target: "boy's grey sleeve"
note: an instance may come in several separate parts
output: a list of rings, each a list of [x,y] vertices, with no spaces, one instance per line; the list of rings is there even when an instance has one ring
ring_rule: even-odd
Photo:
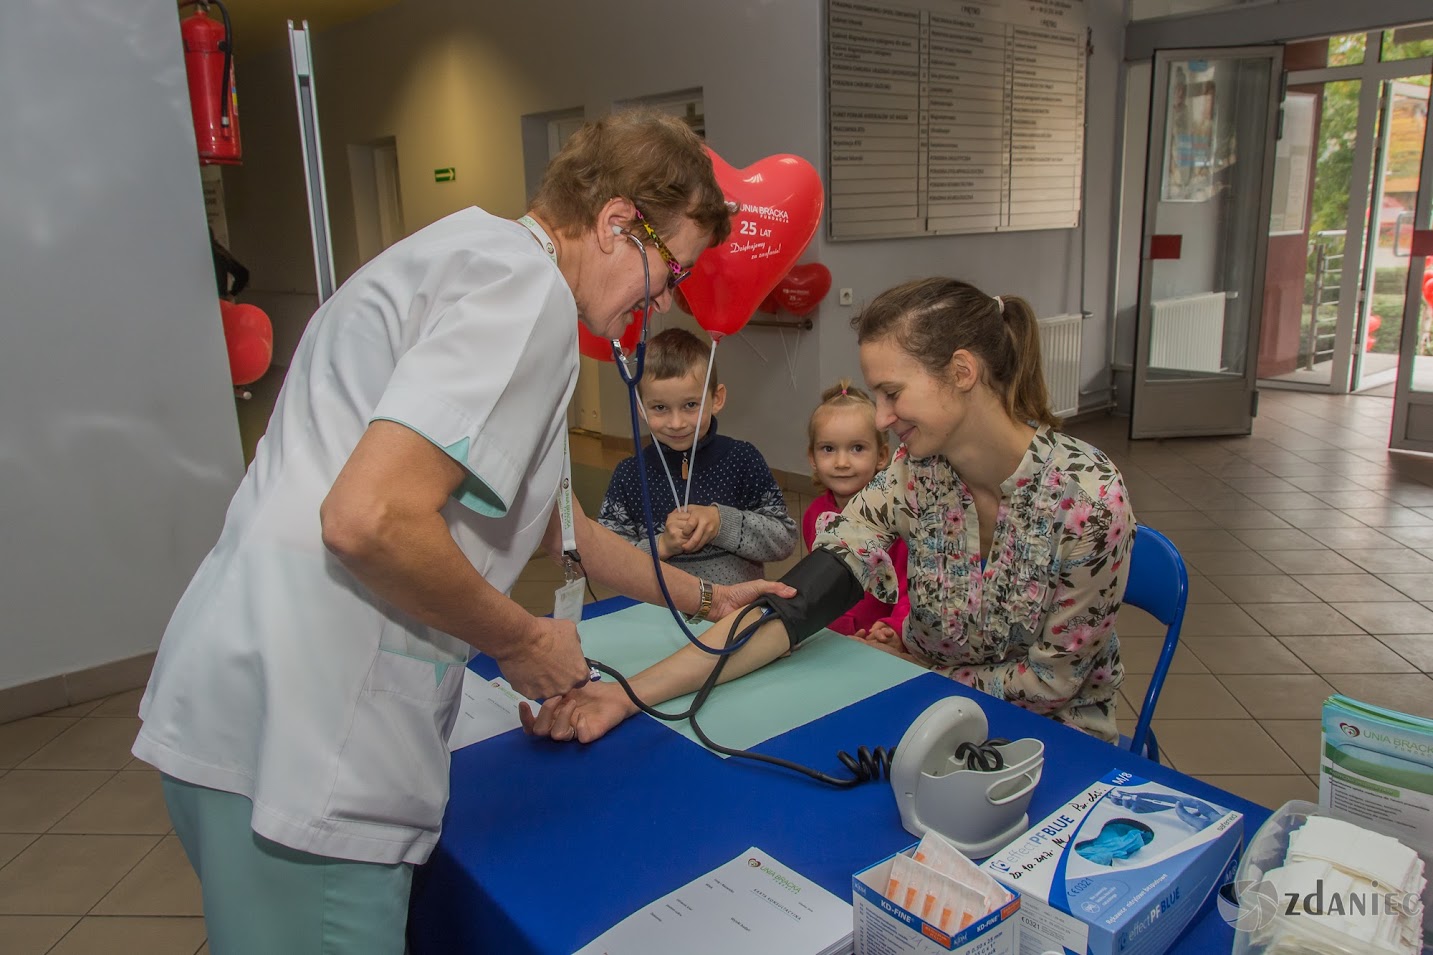
[[[781,490],[764,459],[754,447],[750,447],[752,484],[748,498],[749,506],[744,509],[717,503],[721,526],[711,545],[751,561],[762,563],[787,559],[794,551],[799,533],[798,524],[788,510]]]
[[[752,561],[761,563],[783,560],[790,556],[795,548],[798,532],[796,521],[789,515],[783,502],[775,509],[763,508],[756,511],[743,511],[726,505],[716,504],[721,520],[720,528],[711,545]]]

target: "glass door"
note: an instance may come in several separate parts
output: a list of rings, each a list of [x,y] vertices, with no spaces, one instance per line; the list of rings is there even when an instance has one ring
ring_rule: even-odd
[[[1262,306],[1282,68],[1281,46],[1157,52],[1154,66],[1131,424],[1131,438],[1249,433],[1252,425],[1257,349]]]
[[[1433,256],[1433,224],[1430,220],[1430,208],[1433,204],[1433,125],[1427,122],[1426,88],[1423,103],[1423,135],[1416,196],[1408,217],[1407,250],[1401,294],[1400,361],[1398,365],[1390,448],[1433,453],[1433,270],[1428,257]],[[1391,243],[1395,255],[1403,236],[1401,230]]]
[[[1429,106],[1429,77],[1423,76],[1383,81],[1381,91],[1369,219],[1366,231],[1368,252],[1364,259],[1358,326],[1355,334],[1352,391],[1363,391],[1393,384],[1397,375],[1405,301],[1404,284],[1408,273],[1415,202]]]

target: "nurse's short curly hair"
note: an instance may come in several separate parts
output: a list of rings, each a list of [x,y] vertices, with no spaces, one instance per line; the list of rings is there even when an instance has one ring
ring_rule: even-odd
[[[573,238],[594,227],[602,206],[617,196],[633,201],[656,231],[665,238],[675,231],[681,216],[692,219],[702,231],[712,233],[713,246],[725,240],[730,231],[730,213],[701,140],[683,121],[645,107],[621,111],[582,126],[549,164],[531,205],[534,211],[563,234]]]

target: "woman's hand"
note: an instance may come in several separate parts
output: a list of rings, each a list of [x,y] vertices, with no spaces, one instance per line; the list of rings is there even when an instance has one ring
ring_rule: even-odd
[[[560,696],[546,700],[538,713],[534,715],[527,702],[519,703],[519,714],[525,733],[558,741],[591,742],[601,737],[628,717],[636,713],[637,709],[620,686],[614,683],[591,683]]]
[[[714,585],[712,609],[708,615],[709,619],[720,620],[741,609],[763,595],[770,594],[789,599],[797,594],[795,589],[778,581],[756,580],[736,585]]]

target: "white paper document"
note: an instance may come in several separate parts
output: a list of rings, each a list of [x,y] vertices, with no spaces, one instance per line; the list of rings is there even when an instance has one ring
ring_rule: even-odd
[[[578,951],[575,955],[649,955],[657,952],[693,955],[836,955],[852,951],[853,917],[851,905],[773,859],[770,855],[753,846],[740,856],[641,909]]]
[[[451,752],[517,728],[521,725],[517,705],[526,699],[501,678],[489,680],[471,670],[464,670],[460,711],[449,738],[448,747]],[[539,705],[529,701],[535,713]]]

